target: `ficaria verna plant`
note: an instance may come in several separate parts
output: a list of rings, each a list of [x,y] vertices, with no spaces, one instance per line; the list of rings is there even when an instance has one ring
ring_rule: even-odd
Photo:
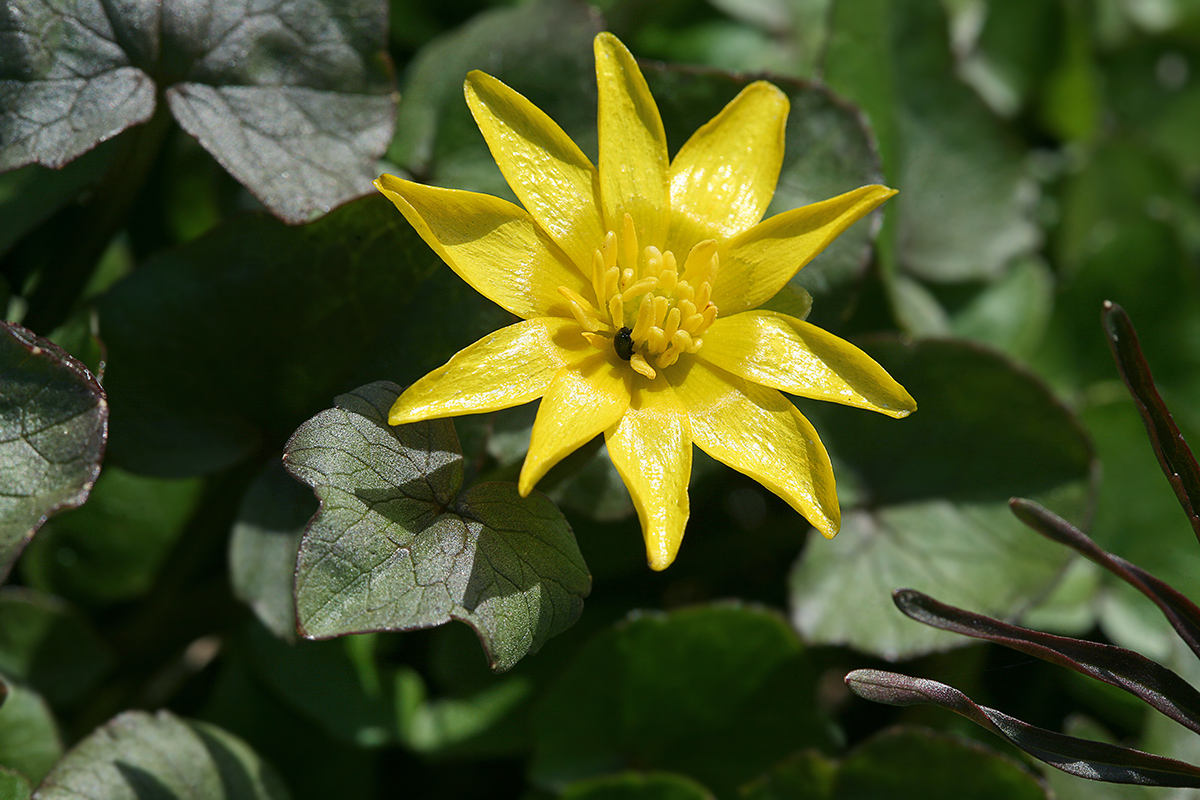
[[[391,425],[504,409],[542,398],[518,484],[523,496],[562,458],[600,433],[639,513],[651,568],[663,570],[675,559],[689,514],[688,488],[693,444],[778,494],[828,538],[836,534],[841,520],[831,463],[815,429],[780,392],[827,400],[903,418],[916,408],[913,398],[872,359],[849,343],[795,317],[759,308],[843,231],[896,193],[874,184],[763,220],[781,169],[788,100],[778,88],[761,80],[748,86],[669,159],[660,114],[631,52],[610,33],[594,39],[598,90],[599,163],[596,167],[552,120],[521,95],[489,75],[472,71],[465,82],[466,100],[507,182],[525,208],[485,194],[430,187],[384,174],[376,183],[431,248],[469,285],[522,320],[483,338],[407,389],[390,410]]]
[[[844,680],[855,693],[867,699],[898,706],[929,704],[951,710],[998,734],[1028,754],[1067,773],[1097,781],[1175,787],[1200,787],[1200,768],[1184,762],[1102,742],[1081,739],[1036,727],[996,710],[975,703],[959,691],[939,682],[883,671],[863,669],[852,672]],[[1058,636],[1017,626],[945,604],[912,589],[898,589],[892,599],[904,614],[927,625],[999,644],[1094,677],[1133,694],[1148,705],[1195,732],[1200,734],[1200,693],[1173,671],[1135,652],[1117,646]],[[1121,377],[1133,396],[1159,462],[1198,537],[1200,533],[1200,468],[1156,389],[1130,319],[1120,306],[1105,302],[1103,322]],[[1124,580],[1154,602],[1190,650],[1200,658],[1200,607],[1159,579],[1126,560],[1105,551],[1073,525],[1030,500],[1014,499],[1010,503],[1013,513],[1028,526],[1053,541],[1064,544]]]

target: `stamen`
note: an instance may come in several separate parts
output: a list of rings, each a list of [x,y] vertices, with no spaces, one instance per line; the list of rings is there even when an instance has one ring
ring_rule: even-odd
[[[678,307],[670,308],[670,310],[666,317],[665,323],[662,328],[663,336],[666,341],[672,341],[681,321],[681,313]]]
[[[622,298],[625,302],[630,302],[634,299],[651,291],[657,287],[658,282],[657,278],[649,277],[641,279],[627,287],[621,294]]]
[[[630,360],[630,365],[634,370],[648,379],[653,380],[657,374],[654,369],[640,352],[635,352]]]
[[[633,328],[632,337],[635,342],[643,341],[647,335],[653,324],[654,308],[654,299],[652,295],[646,293],[643,297],[639,307],[637,319]]]
[[[650,245],[644,249],[644,265],[640,273],[644,277],[650,276],[657,277],[663,268],[663,254],[656,246]]]
[[[598,349],[606,349],[611,346],[612,339],[601,334],[593,332],[584,331],[582,335],[592,346]]]
[[[559,286],[558,291],[567,301],[572,314],[580,325],[587,331],[597,331],[601,325],[599,312],[587,301],[577,293],[565,286]]]
[[[624,304],[620,294],[615,294],[609,299],[608,308],[611,324],[617,328],[624,327]]]

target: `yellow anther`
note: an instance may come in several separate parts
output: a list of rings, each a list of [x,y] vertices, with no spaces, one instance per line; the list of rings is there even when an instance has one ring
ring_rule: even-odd
[[[718,310],[716,306],[710,303],[701,313],[704,320],[703,324],[699,328],[695,333],[702,333],[709,328],[717,316]]]
[[[704,321],[703,315],[697,313],[693,313],[684,319],[680,327],[693,335],[697,333]]]
[[[630,360],[630,365],[634,370],[648,379],[653,380],[657,374],[655,370],[640,352],[635,352]]]
[[[688,353],[696,353],[702,348],[703,340],[698,337],[694,338],[691,344],[688,349]]]
[[[643,341],[653,323],[654,307],[654,299],[652,295],[646,294],[639,305],[637,318],[632,330],[631,337],[635,343]]]
[[[681,319],[680,309],[677,307],[672,307],[668,313],[662,328],[664,339],[670,341],[678,329]]]
[[[600,314],[590,303],[577,293],[565,286],[559,286],[558,291],[567,301],[572,314],[580,325],[587,331],[597,331],[601,326]]]
[[[644,259],[640,273],[643,277],[648,276],[652,276],[657,277],[663,268],[663,254],[656,246],[650,245],[643,250]]]
[[[609,230],[606,235],[602,247],[604,262],[606,271],[617,265],[618,257],[618,244],[616,232]]]
[[[686,351],[691,345],[693,340],[690,334],[686,330],[678,329],[671,338],[670,346],[669,350],[677,352]]]
[[[625,288],[621,295],[624,301],[628,302],[653,290],[657,287],[657,278],[648,277],[641,279]]]
[[[676,298],[678,298],[694,302],[695,298],[695,291],[689,282],[682,280],[681,279],[675,291]]]
[[[671,305],[670,300],[666,297],[659,295],[654,298],[654,309],[653,324],[660,328],[663,326],[667,313]]]
[[[711,298],[712,284],[707,281],[701,284],[696,292],[695,301],[696,308],[703,308],[709,304]]]
[[[666,348],[667,340],[661,327],[653,326],[648,331],[645,338],[647,351],[653,353],[660,352]]]
[[[592,346],[600,350],[606,350],[612,346],[612,339],[601,334],[593,332],[584,331],[582,335]]]
[[[710,239],[698,243],[691,250],[687,256],[681,278],[685,279],[694,286],[706,281],[711,282],[715,274],[716,267],[717,245],[716,240]]]
[[[615,294],[619,292],[619,288],[620,274],[618,268],[614,266],[608,269],[605,274],[603,292],[600,297],[601,301],[605,298]]]
[[[609,298],[608,304],[608,308],[611,324],[616,328],[624,327],[624,304],[620,294],[615,294]]]
[[[696,304],[687,299],[682,299],[677,305],[677,307],[684,318],[688,317],[696,313]]]

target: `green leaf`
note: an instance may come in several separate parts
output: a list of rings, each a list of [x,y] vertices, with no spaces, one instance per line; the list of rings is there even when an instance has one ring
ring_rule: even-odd
[[[360,747],[376,747],[395,742],[395,725],[391,716],[394,704],[387,692],[388,688],[376,665],[376,636],[346,637],[337,641],[285,643],[257,625],[249,625],[241,640],[256,676],[277,695],[339,740]]]
[[[198,479],[167,480],[137,476],[113,466],[105,466],[86,505],[53,518],[31,544],[21,562],[21,575],[31,586],[86,605],[111,604],[137,597],[148,591],[199,502],[201,483]]]
[[[259,620],[276,636],[292,642],[296,636],[296,618],[294,596],[294,581],[297,555],[306,524],[317,510],[317,505],[311,493],[289,476],[280,462],[274,461],[258,477],[244,496],[233,528],[229,553],[231,579],[235,595],[251,606]]]
[[[830,43],[824,61],[826,82],[837,92],[863,107],[879,140],[888,183],[901,191],[888,205],[895,216],[895,255],[902,270],[924,279],[938,281],[989,280],[1000,276],[1015,256],[1026,254],[1038,244],[1039,233],[1029,215],[1036,192],[1023,152],[1009,130],[955,74],[942,4],[921,0],[837,0],[833,3]]]
[[[110,648],[97,634],[87,620],[58,599],[24,589],[6,588],[0,591],[0,673],[29,685],[55,705],[70,704],[80,699],[112,669],[114,658]]]
[[[827,727],[807,692],[796,689],[808,685],[814,676],[803,647],[781,617],[771,611],[732,604],[700,607],[668,614],[640,614],[600,634],[578,651],[573,662],[543,696],[534,716],[535,751],[531,769],[534,781],[545,787],[561,787],[580,779],[623,769],[671,770],[699,780],[720,796],[729,796],[736,786],[802,746],[827,744]]]
[[[551,502],[539,494],[520,499],[513,484],[489,483],[461,491],[462,461],[452,423],[442,420],[390,428],[385,418],[400,389],[382,381],[337,398],[338,407],[318,415],[298,429],[285,450],[285,464],[293,475],[315,489],[322,508],[306,530],[297,562],[296,598],[299,627],[306,637],[321,638],[357,632],[424,629],[457,619],[467,623],[479,636],[493,670],[505,670],[576,621],[590,587],[590,577],[568,525]]]
[[[93,375],[79,362],[50,342],[7,322],[0,331],[0,580],[7,576],[20,552],[52,513],[84,503],[98,475],[107,433],[108,408],[104,392]]]
[[[661,772],[627,772],[614,775],[580,781],[565,787],[560,796],[564,800],[713,800],[714,795],[701,785],[684,776]]]
[[[43,697],[35,691],[18,682],[6,680],[7,694],[0,709],[0,765],[8,767],[35,781],[42,778],[62,754],[63,747],[53,714]]]
[[[313,223],[292,228],[262,215],[236,217],[201,239],[150,260],[99,300],[100,327],[109,355],[105,384],[115,407],[109,459],[137,472],[170,476],[193,475],[224,469],[256,451],[277,452],[300,423],[328,405],[329,398],[381,377],[410,383],[479,337],[505,324],[510,317],[478,294],[441,263],[385,198],[378,194],[349,204]]]
[[[112,20],[99,0],[78,2],[65,9],[52,4],[21,0],[5,7],[4,36],[0,38],[0,166],[0,171],[36,162],[56,169],[126,128],[149,119],[155,107],[155,84],[121,46],[126,20]]]
[[[840,765],[815,751],[807,750],[796,754],[774,767],[769,772],[743,787],[741,794],[742,800],[832,800],[837,772]]]
[[[32,792],[32,787],[26,778],[20,774],[5,767],[0,767],[0,800],[29,800]]]
[[[1013,496],[1040,497],[1076,519],[1085,516],[1092,465],[1090,446],[1075,418],[1033,377],[995,353],[962,342],[928,341],[908,346],[882,338],[866,348],[917,400],[918,412],[901,421],[828,404],[803,404],[833,456],[844,508],[841,532],[833,541],[812,540],[790,576],[793,621],[807,640],[824,644],[844,644],[891,659],[964,644],[960,637],[915,625],[894,611],[891,590],[909,586],[948,602],[1007,620],[1039,600],[1058,578],[1071,553],[1028,530],[1009,513],[1006,500]]]
[[[438,185],[489,192],[515,200],[479,133],[463,97],[463,83],[469,70],[479,69],[502,80],[547,112],[586,153],[596,150],[595,89],[591,39],[602,29],[600,18],[582,2],[533,2],[510,8],[492,10],[478,16],[452,33],[434,40],[420,51],[408,70],[396,123],[396,135],[387,157],[423,181]]]
[[[0,170],[36,162],[57,168],[128,127],[149,120],[161,95],[182,127],[198,139],[223,166],[278,215],[295,223],[369,190],[375,161],[390,139],[395,103],[390,65],[384,50],[386,5],[375,0],[356,0],[351,4],[326,0],[286,0],[247,16],[244,8],[221,3],[108,4],[95,0],[81,0],[65,9],[57,5],[20,0],[6,23],[9,35],[0,38],[0,110]]]
[[[405,747],[428,756],[464,758],[470,756],[477,758],[524,754],[528,745],[527,722],[528,705],[535,688],[534,683],[526,676],[511,674],[498,682],[487,684],[467,696],[428,697],[425,683],[414,670],[403,668],[394,674],[401,739]]]
[[[254,754],[244,742],[219,728],[200,722],[186,722],[164,710],[153,715],[138,710],[122,713],[93,732],[70,751],[46,777],[38,789],[38,797],[47,800],[74,800],[79,797],[103,797],[109,800],[141,800],[148,797],[184,800],[284,800],[289,794],[271,768]]]
[[[960,800],[968,797],[974,800],[1046,800],[1051,796],[1042,781],[1012,759],[978,744],[923,730],[893,729],[876,735],[855,750],[841,765],[833,800],[873,797],[902,798],[921,798],[925,800]]]

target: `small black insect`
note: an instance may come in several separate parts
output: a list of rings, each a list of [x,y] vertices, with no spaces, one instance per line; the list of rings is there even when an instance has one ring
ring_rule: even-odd
[[[634,351],[634,344],[631,335],[633,330],[628,327],[623,327],[619,329],[614,338],[614,349],[617,355],[622,359],[628,361],[631,359]]]

